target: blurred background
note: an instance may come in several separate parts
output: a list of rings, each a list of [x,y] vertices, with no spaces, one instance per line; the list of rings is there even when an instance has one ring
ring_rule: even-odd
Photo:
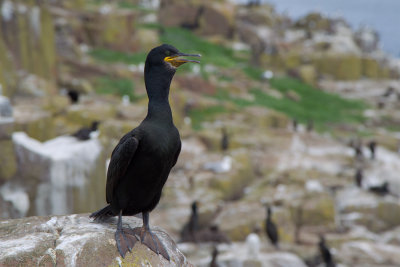
[[[337,263],[346,266],[396,266],[400,261],[400,58],[400,40],[397,33],[400,4],[397,0],[306,1],[284,0],[259,1],[133,0],[0,0],[0,219],[92,212],[104,206],[106,168],[112,150],[122,136],[141,122],[147,111],[147,99],[143,77],[144,63],[148,50],[162,43],[169,43],[185,53],[202,53],[201,64],[184,65],[178,70],[172,83],[170,99],[175,123],[181,134],[183,145],[181,155],[164,188],[161,201],[151,216],[151,223],[165,228],[174,239],[190,261],[197,266],[208,266],[214,254],[221,266],[321,266]],[[332,254],[333,261],[326,260],[326,249]],[[271,212],[267,219],[267,206]]]

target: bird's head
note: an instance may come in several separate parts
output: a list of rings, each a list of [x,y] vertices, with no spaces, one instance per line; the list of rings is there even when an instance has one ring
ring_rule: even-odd
[[[146,60],[146,65],[159,66],[167,66],[168,69],[174,70],[185,63],[189,62],[200,63],[199,61],[181,58],[185,56],[190,57],[201,57],[197,54],[188,54],[180,52],[176,48],[168,44],[164,44],[159,46],[152,49],[149,53]]]

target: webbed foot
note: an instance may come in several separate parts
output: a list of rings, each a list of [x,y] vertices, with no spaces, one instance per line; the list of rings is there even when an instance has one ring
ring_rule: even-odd
[[[144,226],[142,227],[138,227],[131,230],[133,234],[139,238],[140,238],[142,244],[143,244],[153,251],[159,255],[161,254],[163,257],[169,261],[170,259],[166,249],[156,234],[155,234]]]
[[[132,229],[122,228],[117,230],[115,233],[115,238],[118,250],[123,259],[129,249],[130,253],[135,244],[139,239],[139,237],[135,235],[132,231]]]

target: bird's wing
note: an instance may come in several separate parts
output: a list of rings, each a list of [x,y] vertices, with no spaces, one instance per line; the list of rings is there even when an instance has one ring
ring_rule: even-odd
[[[118,183],[120,179],[125,173],[135,153],[138,146],[139,142],[137,138],[133,136],[127,136],[127,138],[123,138],[115,148],[113,151],[107,173],[106,196],[107,203],[111,202],[113,195],[114,188]]]

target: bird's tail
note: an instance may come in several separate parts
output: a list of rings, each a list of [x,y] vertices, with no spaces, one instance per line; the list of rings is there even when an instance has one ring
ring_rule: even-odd
[[[107,205],[107,206],[89,215],[90,218],[94,218],[95,221],[103,221],[111,217],[116,216],[113,213],[110,205]]]

